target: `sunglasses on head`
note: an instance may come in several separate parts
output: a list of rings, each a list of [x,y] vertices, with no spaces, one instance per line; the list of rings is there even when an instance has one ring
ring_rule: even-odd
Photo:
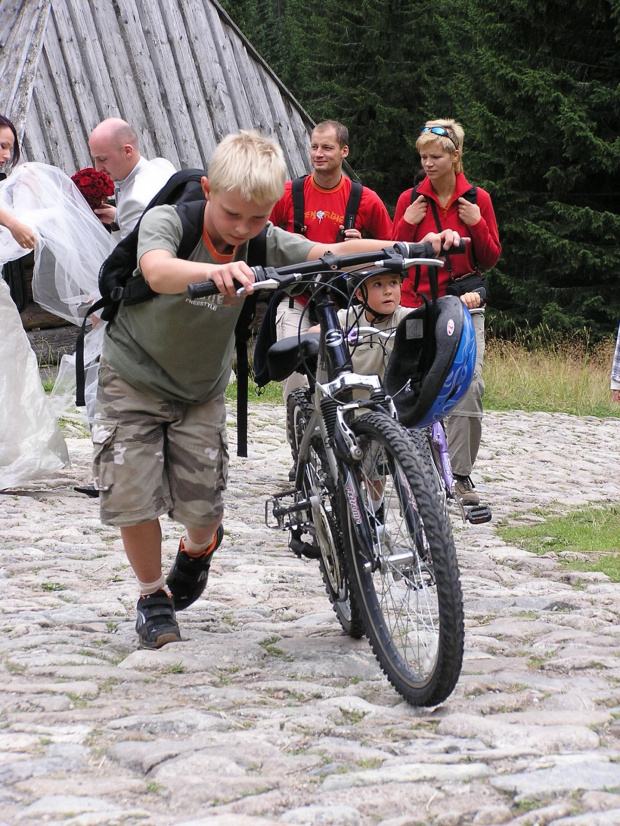
[[[421,135],[430,132],[438,136],[446,137],[452,142],[458,152],[458,147],[457,143],[454,139],[444,127],[438,126],[425,126],[422,130]]]

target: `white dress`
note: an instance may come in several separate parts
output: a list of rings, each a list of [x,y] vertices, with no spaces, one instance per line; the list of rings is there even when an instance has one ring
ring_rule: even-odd
[[[41,383],[36,356],[23,328],[20,315],[11,297],[9,288],[4,280],[0,278],[0,490],[12,489],[54,473],[69,463],[67,448]]]
[[[98,298],[97,279],[100,266],[115,246],[115,242],[96,216],[69,177],[57,168],[37,163],[26,163],[17,166],[6,180],[0,183],[0,206],[10,211],[36,233],[33,297],[43,308],[78,325],[90,304]],[[21,324],[21,318],[10,296],[8,285],[0,277],[0,490],[14,487],[52,473],[68,463],[67,449],[57,424],[57,417],[73,394],[75,386],[70,365],[71,357],[63,357],[64,398],[57,393],[53,408],[42,387],[36,358]],[[85,365],[93,374],[90,383],[94,389],[104,326],[100,325],[85,337]],[[0,226],[0,266],[30,252],[21,248],[7,229]]]

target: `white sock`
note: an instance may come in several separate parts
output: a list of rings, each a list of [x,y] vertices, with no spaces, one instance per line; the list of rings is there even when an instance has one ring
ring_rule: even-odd
[[[184,550],[190,555],[195,556],[199,556],[213,544],[215,532],[210,539],[210,540],[205,543],[199,544],[190,540],[188,536],[185,533],[182,540]]]
[[[138,580],[138,584],[140,589],[140,595],[144,596],[149,595],[156,593],[159,589],[164,589],[165,583],[165,578],[163,572],[159,579],[153,582],[147,583]]]

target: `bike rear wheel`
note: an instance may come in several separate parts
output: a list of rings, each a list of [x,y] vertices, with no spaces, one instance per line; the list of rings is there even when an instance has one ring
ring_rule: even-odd
[[[362,451],[362,459],[348,467],[341,494],[342,513],[347,515],[343,525],[343,536],[354,594],[360,609],[372,649],[388,679],[405,699],[413,705],[432,706],[444,701],[455,687],[461,671],[464,641],[464,620],[458,564],[449,521],[440,485],[404,428],[383,414],[369,413],[353,420],[350,426]],[[375,548],[368,548],[362,536],[359,520],[367,520]]]
[[[364,634],[364,627],[360,612],[350,590],[341,530],[336,515],[337,498],[331,476],[328,471],[327,460],[321,438],[317,435],[313,440],[304,463],[301,496],[314,502],[314,520],[299,527],[301,541],[305,537],[317,549],[321,574],[331,605],[343,630],[352,638],[361,638]],[[313,410],[309,390],[296,389],[287,398],[287,421],[288,435],[296,461],[299,461],[299,447]]]

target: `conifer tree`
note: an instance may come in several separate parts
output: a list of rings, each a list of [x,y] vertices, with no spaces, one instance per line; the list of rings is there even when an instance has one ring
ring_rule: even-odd
[[[443,35],[453,41],[445,62],[454,80],[446,87],[446,106],[464,123],[466,134],[464,159],[467,176],[490,189],[496,210],[504,252],[494,277],[493,302],[501,318],[517,325],[543,323],[567,333],[585,326],[596,335],[614,328],[620,314],[620,256],[618,244],[620,220],[620,3],[616,0],[504,0],[500,6],[493,0],[462,0],[457,4],[464,24],[457,29],[443,26]]]

